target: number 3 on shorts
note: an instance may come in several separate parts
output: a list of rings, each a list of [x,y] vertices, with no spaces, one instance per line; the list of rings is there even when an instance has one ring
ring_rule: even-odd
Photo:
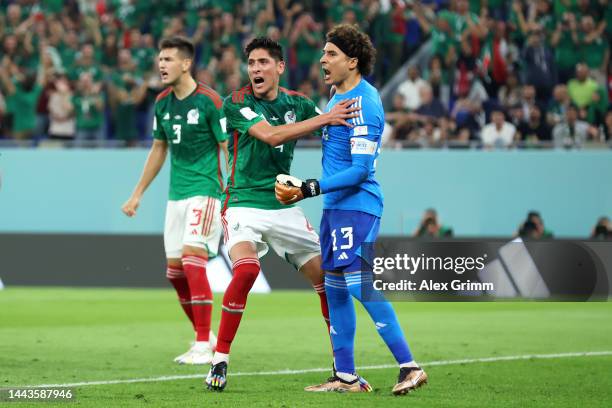
[[[340,246],[341,250],[351,249],[353,245],[353,227],[341,227],[340,230],[343,238],[348,240],[347,243]],[[332,244],[333,246],[332,250],[335,251],[338,249],[336,243],[337,243],[336,230],[335,228],[331,233],[332,238],[333,242]]]

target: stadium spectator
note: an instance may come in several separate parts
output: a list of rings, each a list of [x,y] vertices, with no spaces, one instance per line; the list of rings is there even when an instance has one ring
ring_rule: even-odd
[[[74,65],[66,69],[69,77],[73,81],[77,80],[82,72],[89,72],[96,82],[103,80],[103,72],[100,66],[100,62],[98,58],[96,58],[96,50],[93,44],[89,43],[83,45],[77,58]]]
[[[509,121],[518,128],[518,127],[528,119],[528,117],[525,117],[522,105],[518,103],[510,107],[509,114]]]
[[[498,99],[500,106],[504,109],[509,109],[513,106],[520,103],[522,90],[517,75],[514,73],[510,73],[507,78],[506,82],[499,90],[498,95]]]
[[[333,23],[353,21],[369,32],[379,52],[374,77],[367,78],[381,87],[427,35],[431,40],[431,48],[419,50],[419,60],[413,64],[427,68],[414,79],[421,84],[429,83],[437,100],[456,114],[461,135],[476,139],[484,126],[483,112],[498,106],[510,113],[511,120],[516,126],[528,121],[533,104],[528,87],[524,99],[516,90],[534,84],[536,103],[552,128],[563,121],[568,102],[562,89],[568,87],[571,101],[579,107],[579,119],[605,131],[605,117],[612,94],[612,69],[609,62],[610,44],[612,37],[612,8],[609,0],[538,0],[531,3],[521,0],[506,2],[498,0],[470,1],[335,0],[327,3],[272,0],[213,2],[208,1],[154,2],[155,7],[144,1],[63,1],[40,2],[21,0],[4,2],[5,6],[0,12],[0,60],[6,56],[16,68],[8,78],[23,78],[45,63],[47,73],[67,74],[72,89],[77,90],[81,72],[90,72],[103,93],[109,92],[110,113],[104,116],[103,127],[111,130],[105,136],[125,139],[126,135],[117,135],[115,98],[110,96],[119,67],[119,53],[129,49],[135,68],[132,73],[136,83],[148,82],[154,70],[156,43],[164,33],[184,34],[198,44],[195,62],[196,73],[206,68],[208,81],[225,94],[246,78],[244,65],[236,62],[244,44],[254,36],[266,34],[285,45],[288,51],[285,57],[290,75],[283,76],[281,86],[297,89],[307,80],[312,83],[313,95],[323,106],[329,93],[316,68],[323,37],[319,34]],[[45,136],[47,128],[49,85],[40,92],[37,102],[37,124],[30,134]],[[147,137],[147,117],[152,105],[151,91],[136,105],[138,133]],[[6,103],[2,127],[12,129],[12,100],[2,84],[0,91]],[[404,101],[413,113],[420,105],[418,87],[404,93]],[[515,117],[512,107],[519,102],[523,106],[522,118]],[[46,44],[45,55],[37,52],[42,39]]]
[[[112,110],[112,114],[115,134],[116,138],[125,142],[129,146],[134,146],[138,138],[137,116],[136,107],[146,98],[147,82],[137,75],[136,68],[129,50],[123,49],[119,52],[118,59],[118,69],[111,74],[111,79],[108,87],[109,95],[109,100]]]
[[[297,19],[290,37],[290,44],[295,51],[297,65],[295,70],[289,72],[293,74],[293,83],[300,83],[309,76],[310,70],[312,65],[317,62],[320,57],[323,42],[322,25],[316,22],[311,13],[306,13]]]
[[[73,98],[73,105],[75,110],[76,122],[76,134],[75,141],[79,145],[84,145],[88,141],[94,141],[99,147],[104,139],[103,129],[104,99],[103,93],[101,93],[101,83],[94,83],[91,73],[82,73],[77,84],[76,92]]]
[[[505,121],[505,115],[503,111],[496,109],[491,114],[491,123],[487,124],[482,130],[481,135],[481,140],[485,148],[492,148],[509,147],[513,145],[517,138],[517,133],[516,128],[512,123]]]
[[[385,118],[391,126],[392,131],[388,142],[391,143],[397,141],[405,140],[410,129],[410,111],[405,107],[404,96],[398,92],[393,96],[392,105],[390,111],[385,114]]]
[[[474,88],[479,82],[475,80],[478,70],[478,60],[472,46],[471,42],[465,36],[461,41],[458,56],[455,63],[454,82],[454,87],[453,91],[454,95],[460,98],[470,94]],[[451,58],[454,52],[454,48],[451,52]]]
[[[575,146],[580,147],[586,142],[593,133],[593,128],[590,127],[589,124],[583,121],[578,119],[578,108],[574,105],[570,105],[567,110],[563,121],[556,125],[553,129],[553,140],[556,147],[570,147]]]
[[[484,48],[482,52],[483,56],[482,64],[490,80],[490,93],[493,95],[497,94],[501,86],[506,83],[511,66],[513,57],[512,58],[510,45],[507,39],[506,26],[505,22],[492,20],[488,19],[491,26],[490,32],[485,41]]]
[[[551,47],[555,49],[555,57],[560,83],[566,83],[571,79],[574,73],[577,64],[580,62],[581,58],[577,29],[576,18],[574,14],[570,12],[565,12],[557,25],[550,39]]]
[[[521,107],[523,111],[523,118],[528,118],[532,108],[538,106],[538,101],[536,98],[536,90],[535,85],[527,84],[522,87],[522,94]]]
[[[430,35],[431,41],[431,52],[433,56],[439,56],[447,63],[449,62],[450,54],[452,57],[451,49],[455,50],[457,47],[449,21],[440,14],[435,16],[435,22],[431,24],[426,15],[426,9],[420,2],[416,2],[414,8],[415,16],[423,32]],[[432,15],[433,13],[427,13]]]
[[[419,224],[413,233],[413,237],[430,238],[434,238],[453,237],[453,230],[449,227],[441,224],[438,219],[437,211],[433,208],[425,209]]]
[[[607,78],[607,67],[609,60],[610,53],[608,40],[602,35],[606,24],[601,24],[599,28],[596,28],[592,15],[588,14],[584,14],[581,18],[580,23],[581,30],[579,34],[580,48],[583,54],[583,59],[586,65],[590,70],[591,76],[600,84],[605,86]]]
[[[608,109],[608,93],[604,87],[600,85],[598,85],[596,90],[592,93],[591,102],[586,107],[580,111],[580,118],[586,121],[592,126],[597,127],[603,125],[605,116]]]
[[[428,117],[409,134],[409,141],[423,147],[439,147],[447,140],[447,128],[439,126],[437,121],[429,117]]]
[[[531,110],[527,121],[521,123],[518,128],[518,137],[516,138],[524,142],[531,143],[546,142],[550,141],[552,137],[550,128],[547,124],[545,119],[542,115],[541,110],[535,105]]]
[[[589,77],[589,70],[586,64],[582,63],[576,64],[576,76],[568,82],[568,93],[573,103],[579,108],[585,108],[592,100],[593,93],[597,91],[598,85],[596,81]]]
[[[117,35],[113,33],[109,33],[105,38],[102,46],[101,53],[101,61],[104,72],[110,73],[117,68],[119,47]]]
[[[30,139],[34,134],[36,126],[36,109],[38,100],[45,85],[47,80],[47,73],[44,64],[41,64],[39,72],[31,71],[21,72],[17,64],[6,54],[2,59],[0,70],[0,87],[6,96],[7,111],[11,125],[10,134],[16,139],[21,140]],[[41,43],[40,52],[44,52],[44,43]]]
[[[543,104],[549,100],[552,90],[556,83],[557,79],[556,67],[555,65],[553,51],[546,45],[543,28],[537,25],[531,32],[527,42],[527,46],[522,50],[521,61],[524,65],[524,83],[535,86],[536,96],[539,102]]]
[[[420,101],[420,106],[415,111],[419,120],[432,119],[436,123],[447,115],[447,112],[440,100],[434,97],[432,87],[428,84],[425,86],[421,87],[419,91]]]
[[[78,55],[80,51],[79,48],[79,38],[75,30],[67,30],[63,36],[62,41],[57,50],[61,59],[62,67],[62,71],[66,72],[70,68],[74,66]],[[116,54],[115,57],[116,60]]]
[[[75,132],[74,106],[72,101],[73,95],[67,77],[63,75],[58,75],[54,81],[54,89],[50,93],[48,102],[49,118],[49,137],[52,139],[65,140],[74,138]]]
[[[432,89],[434,98],[439,99],[443,106],[449,106],[450,98],[450,89],[449,82],[450,84],[449,72],[440,56],[434,55],[431,59],[427,68],[423,75],[424,79],[428,82]]]
[[[566,84],[559,84],[554,88],[553,93],[553,98],[550,102],[547,109],[547,123],[553,127],[563,121],[566,112],[571,103],[571,100],[568,93]]]
[[[450,115],[456,124],[456,126],[459,131],[459,141],[477,140],[482,127],[485,123],[485,114],[480,101],[476,98],[465,97],[460,99],[455,103]]]
[[[415,110],[421,105],[420,90],[425,87],[428,86],[426,81],[421,78],[418,67],[412,65],[407,69],[408,78],[398,86],[397,92],[402,95],[404,102],[404,107],[411,111]]]
[[[396,0],[392,0],[392,9],[390,13],[390,24],[387,28],[388,33],[387,38],[387,45],[390,51],[389,55],[390,67],[391,72],[395,72],[400,67],[403,55],[404,41],[407,29],[406,9],[406,5],[404,1]]]
[[[480,21],[478,15],[470,11],[470,5],[468,0],[456,0],[454,3],[454,10],[452,11],[444,10],[439,13],[448,20],[457,42],[469,37],[483,39],[487,32],[485,27]]]

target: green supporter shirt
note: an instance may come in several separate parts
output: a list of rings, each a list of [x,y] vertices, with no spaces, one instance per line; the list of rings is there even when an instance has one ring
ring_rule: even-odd
[[[431,28],[432,50],[433,54],[442,57],[443,59],[447,56],[449,48],[454,46],[456,50],[460,47],[452,36],[449,36],[446,32],[439,30],[437,27],[433,26]]]
[[[221,168],[218,143],[227,140],[227,134],[221,129],[220,114],[222,100],[216,92],[202,83],[198,83],[196,90],[192,94],[181,100],[177,99],[169,87],[158,96],[155,105],[155,111],[153,129],[153,137],[158,140],[166,141],[169,145],[171,156],[171,168],[169,200],[179,200],[197,196],[220,197],[222,191]]]
[[[460,42],[462,33],[470,26],[467,21],[467,17],[454,12],[444,10],[439,13],[439,17],[446,19],[451,27],[452,30],[455,37],[456,41]],[[469,12],[472,21],[475,25],[479,24],[479,17],[474,13]]]
[[[581,82],[576,79],[573,79],[568,82],[568,93],[575,104],[580,108],[585,107],[591,103],[593,94],[598,88],[597,82],[590,78],[588,78],[583,82]]]
[[[570,31],[567,30],[562,32],[559,42],[555,49],[555,58],[558,67],[562,69],[572,69],[580,60],[580,46],[574,43],[573,38]]]
[[[223,119],[230,137],[229,147],[231,172],[224,199],[224,209],[228,207],[246,207],[271,210],[287,208],[276,200],[274,192],[275,179],[278,174],[289,174],[296,140],[287,142],[277,147],[273,147],[249,135],[249,128],[265,119],[272,126],[295,123],[317,116],[319,112],[315,104],[303,94],[280,87],[277,99],[270,101],[256,98],[252,93],[252,89],[249,85],[233,92],[225,99],[222,112]]]
[[[587,44],[584,40],[584,35],[579,33],[579,38],[581,42],[580,49],[582,52],[582,59],[590,69],[601,69],[603,65],[605,53],[609,46],[608,41],[604,38],[600,37]]]
[[[100,94],[92,95],[80,95],[78,94],[73,97],[73,105],[75,110],[76,120],[76,127],[80,130],[93,130],[101,128],[103,121],[104,109],[103,98]]]
[[[19,83],[15,83],[15,93],[7,97],[6,103],[8,112],[13,113],[13,131],[18,132],[29,131],[34,129],[36,125],[36,108],[38,101],[43,89],[39,84],[35,84],[31,90],[27,91],[23,89]]]

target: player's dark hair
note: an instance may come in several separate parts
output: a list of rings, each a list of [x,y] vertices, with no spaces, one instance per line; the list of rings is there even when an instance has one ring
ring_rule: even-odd
[[[243,51],[248,60],[248,58],[251,52],[256,49],[263,49],[267,50],[271,57],[278,61],[283,61],[283,50],[281,45],[277,42],[267,37],[257,37],[248,43]]]
[[[371,75],[376,57],[376,51],[368,35],[362,32],[355,26],[348,24],[342,24],[336,26],[329,31],[326,36],[326,41],[332,43],[342,50],[349,58],[357,58],[358,62],[358,69],[361,75]]]
[[[195,55],[195,46],[190,40],[185,37],[181,36],[171,36],[173,37],[163,38],[159,43],[159,51],[166,49],[176,48],[184,57],[189,59],[193,59]]]

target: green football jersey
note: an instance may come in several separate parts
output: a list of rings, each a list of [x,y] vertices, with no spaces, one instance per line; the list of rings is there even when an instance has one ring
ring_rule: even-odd
[[[168,88],[159,94],[156,101],[153,128],[153,135],[155,139],[166,141],[169,145],[171,156],[171,168],[169,200],[180,200],[199,195],[219,198],[222,191],[221,168],[218,143],[227,140],[227,134],[221,129],[220,120],[220,111],[222,104],[222,100],[216,92],[202,83],[198,83],[196,90],[192,94],[181,100],[177,99],[172,90]]]
[[[277,174],[289,174],[296,140],[291,141],[277,147],[273,147],[249,135],[249,128],[259,122],[265,120],[272,126],[288,124],[306,120],[319,114],[319,110],[314,103],[303,94],[280,87],[277,99],[270,101],[256,98],[253,94],[251,86],[249,85],[234,92],[224,100],[222,112],[222,123],[230,136],[229,151],[231,171],[224,199],[224,209],[230,207],[248,207],[262,209],[279,209],[289,207],[280,203],[275,199],[274,186]]]

